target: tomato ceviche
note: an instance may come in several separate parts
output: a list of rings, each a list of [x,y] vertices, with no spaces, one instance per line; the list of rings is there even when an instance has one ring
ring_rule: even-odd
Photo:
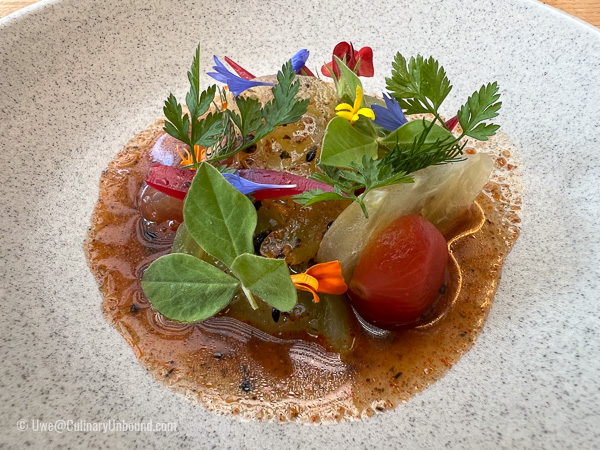
[[[501,109],[497,83],[485,84],[470,96],[452,118],[443,119],[440,109],[452,89],[444,68],[432,57],[396,55],[382,96],[364,94],[361,78],[374,76],[373,51],[368,46],[356,51],[351,43],[341,42],[334,48],[331,61],[321,66],[319,79],[307,66],[308,50],[300,50],[273,76],[257,77],[226,56],[228,67],[216,56],[210,76],[219,83],[200,90],[200,47],[196,51],[188,74],[189,90],[182,105],[172,93],[165,102],[161,134],[143,155],[136,145],[131,154],[139,171],[141,195],[123,207],[137,206],[144,240],[154,241],[121,273],[135,271],[139,293],[131,297],[129,284],[121,289],[118,275],[108,277],[106,261],[120,251],[124,260],[135,253],[131,246],[117,251],[120,239],[104,237],[108,201],[101,195],[86,247],[90,264],[114,310],[126,305],[113,319],[141,357],[156,360],[162,377],[174,379],[179,358],[168,356],[178,346],[172,338],[164,339],[164,350],[154,341],[144,347],[143,341],[156,333],[144,333],[125,316],[146,308],[163,327],[186,331],[186,346],[196,331],[206,337],[229,318],[251,326],[255,337],[277,340],[283,349],[277,366],[270,369],[278,387],[294,377],[294,368],[280,373],[289,343],[301,338],[334,353],[349,375],[369,371],[355,362],[362,339],[350,324],[356,322],[368,337],[396,342],[407,333],[404,346],[428,339],[416,333],[452,319],[458,304],[463,283],[474,285],[489,298],[496,290],[498,269],[485,287],[468,277],[476,272],[474,262],[467,277],[451,249],[460,238],[487,230],[494,236],[502,226],[485,217],[494,203],[479,204],[494,167],[505,166],[488,153],[472,150],[495,135],[499,127],[491,122]],[[277,390],[265,385],[258,396],[259,375],[250,375],[252,364],[236,353],[241,380],[228,383],[241,390],[247,409]],[[179,376],[204,380],[210,365],[197,352],[208,347],[219,363],[225,359],[220,346],[205,342],[193,353],[199,364],[189,362]],[[391,387],[408,385],[406,370],[390,364]],[[315,405],[286,406],[287,413],[315,417]],[[339,398],[339,369],[327,383]],[[173,234],[166,244],[158,244],[157,229]],[[352,414],[360,416],[374,404],[372,398]],[[318,397],[318,389],[306,388],[306,398]],[[133,299],[114,301],[115,291]],[[362,344],[365,349],[381,349],[381,344]],[[386,399],[383,388],[369,393]],[[404,391],[419,391],[426,380]],[[447,368],[455,359],[439,357]],[[376,376],[365,376],[362,383],[372,383]]]

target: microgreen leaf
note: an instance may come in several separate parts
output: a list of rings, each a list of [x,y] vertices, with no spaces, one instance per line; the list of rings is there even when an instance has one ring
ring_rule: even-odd
[[[492,124],[486,124],[481,122],[497,117],[502,104],[499,100],[498,85],[494,82],[482,86],[479,91],[474,92],[468,99],[466,104],[461,107],[458,113],[458,120],[463,130],[463,134],[485,142],[490,137],[494,135],[499,126]]]
[[[222,138],[223,130],[223,123],[222,125],[223,114],[221,111],[216,113],[210,113],[202,120],[197,123],[193,129],[193,143],[196,145],[200,145],[204,147],[210,147]]]
[[[274,259],[270,259],[250,254],[242,254],[236,258],[231,267],[233,272],[240,280],[245,288],[271,305],[281,311],[289,311],[296,305],[297,299],[297,293],[290,276],[288,267],[284,260]]]
[[[323,140],[321,158],[320,160],[321,164],[341,167],[352,168],[351,163],[361,161],[364,154],[376,158],[378,145],[374,137],[364,134],[357,130],[345,119],[341,117],[336,117],[329,122]]]
[[[182,254],[172,253],[161,257],[153,262],[143,275],[142,287],[153,307],[167,318],[183,322],[194,322],[203,320],[214,315],[221,310],[228,304],[239,287],[239,281],[211,265],[193,256]]]
[[[407,123],[401,127],[389,134],[382,142],[385,146],[391,149],[397,145],[406,146],[411,146],[417,137],[428,127],[433,125],[431,129],[427,134],[425,143],[432,143],[438,140],[445,140],[453,137],[452,133],[446,129],[436,124],[426,120],[414,120]]]
[[[189,132],[190,120],[188,114],[183,115],[182,111],[182,107],[177,101],[173,94],[170,94],[164,105],[163,112],[167,119],[164,125],[164,131],[184,143],[190,145],[191,143],[189,136]]]
[[[184,209],[184,220],[191,235],[203,249],[229,267],[238,255],[253,252],[252,238],[257,221],[256,211],[251,201],[226,181],[217,169],[206,163],[202,163],[198,169],[185,200]]]
[[[304,205],[309,206],[315,203],[323,201],[336,200],[349,200],[351,197],[346,196],[341,193],[341,189],[336,186],[336,191],[332,192],[325,192],[320,189],[316,189],[305,191],[303,193],[295,195],[293,198],[296,203]]]
[[[434,58],[425,59],[420,55],[411,58],[409,62],[398,52],[393,63],[392,77],[386,78],[387,88],[400,105],[406,114],[430,113],[439,117],[438,110],[440,106],[450,92],[452,88],[444,70]]]
[[[301,100],[296,97],[300,86],[290,59],[277,74],[278,83],[272,88],[273,98],[263,107],[257,99],[237,97],[236,102],[239,110],[239,114],[229,110],[225,111],[231,121],[237,128],[241,137],[241,144],[238,144],[235,134],[224,133],[226,142],[216,149],[216,156],[210,159],[214,161],[224,159],[250,147],[273,131],[277,127],[298,121],[306,112],[309,103],[309,99]]]

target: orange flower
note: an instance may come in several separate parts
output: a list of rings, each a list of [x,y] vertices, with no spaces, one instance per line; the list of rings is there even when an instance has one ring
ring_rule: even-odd
[[[318,264],[311,267],[304,273],[291,275],[292,281],[296,289],[311,292],[313,296],[315,303],[319,302],[319,298],[317,292],[321,293],[334,294],[339,295],[345,293],[348,288],[342,275],[341,265],[339,261],[332,261],[324,263]]]
[[[179,146],[177,146],[177,150],[182,160],[182,165],[185,166],[193,165],[194,161],[191,154],[188,149],[184,148],[185,156],[180,150]],[[196,162],[200,162],[206,160],[206,149],[205,149],[199,145],[194,145],[194,150]],[[192,170],[195,170],[194,166],[189,168]]]

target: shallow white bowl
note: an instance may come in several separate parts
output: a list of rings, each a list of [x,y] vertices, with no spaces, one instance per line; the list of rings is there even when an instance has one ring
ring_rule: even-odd
[[[250,448],[274,447],[481,448],[590,448],[600,446],[600,301],[600,157],[600,30],[531,0],[309,1],[200,1],[196,2],[63,0],[44,2],[0,21],[0,344],[2,359],[0,382],[0,444],[41,446],[166,448],[180,446]],[[97,193],[100,173],[126,141],[161,115],[162,102],[171,90],[181,98],[186,86],[185,73],[198,40],[202,45],[202,67],[208,70],[213,54],[230,56],[258,75],[272,73],[299,48],[311,49],[311,69],[330,59],[330,51],[340,39],[374,47],[376,77],[365,82],[367,91],[381,91],[394,53],[433,55],[443,63],[455,87],[446,109],[450,113],[481,83],[496,79],[501,86],[504,104],[499,122],[523,152],[524,203],[522,235],[508,259],[494,307],[478,343],[441,381],[396,409],[361,422],[309,427],[296,424],[254,423],[216,415],[157,384],[138,363],[130,347],[102,317],[100,295],[81,248]],[[74,421],[177,422],[177,433],[134,432],[45,432],[31,430],[34,421]],[[20,432],[17,424],[21,418],[29,429]]]

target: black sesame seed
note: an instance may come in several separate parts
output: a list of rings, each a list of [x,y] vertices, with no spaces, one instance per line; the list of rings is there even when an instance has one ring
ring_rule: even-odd
[[[139,309],[137,305],[136,304],[132,304],[130,308],[130,312],[133,313],[137,313]]]
[[[314,160],[316,156],[316,152],[317,148],[318,147],[314,146],[307,152],[306,157],[306,161],[309,162],[313,161]]]
[[[279,309],[273,308],[272,311],[272,317],[274,321],[275,322],[277,323],[279,321],[281,313]]]
[[[446,292],[446,285],[444,284],[443,283],[439,290],[439,294],[442,295]]]
[[[241,389],[245,392],[249,392],[253,389],[253,385],[252,384],[249,380],[245,379],[243,379],[240,385],[240,389]]]

